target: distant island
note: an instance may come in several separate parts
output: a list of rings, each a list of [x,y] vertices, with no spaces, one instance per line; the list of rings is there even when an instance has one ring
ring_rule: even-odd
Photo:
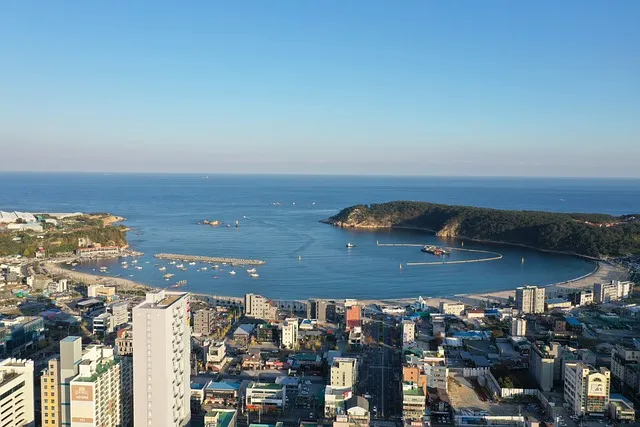
[[[358,205],[343,209],[336,215],[321,222],[346,228],[372,229],[410,227],[433,231],[437,236],[445,238],[466,238],[475,240],[522,245],[542,250],[556,251],[600,258],[640,254],[640,215],[615,216],[604,214],[580,213],[558,213],[535,211],[518,211],[438,204],[425,202],[403,201],[396,201],[380,204]]]

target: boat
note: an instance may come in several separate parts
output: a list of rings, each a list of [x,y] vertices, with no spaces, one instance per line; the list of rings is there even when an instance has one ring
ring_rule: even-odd
[[[73,262],[72,264],[71,262],[71,266],[74,267],[78,265],[78,263],[77,262]]]
[[[423,252],[432,254],[437,256],[446,255],[450,255],[450,250],[448,250],[442,247],[438,247],[433,245],[426,245],[420,250]]]
[[[196,265],[196,262],[189,262],[188,265],[192,266]]]
[[[164,271],[167,269],[165,268],[167,267],[163,266],[159,268],[159,271]]]
[[[187,284],[187,280],[181,280],[175,283],[175,284],[170,287],[175,288],[186,285]]]
[[[134,267],[138,270],[142,270],[143,267],[141,266],[136,266]]]
[[[233,270],[229,272],[230,275],[234,275],[237,273]]]
[[[214,269],[218,269],[219,267],[220,266],[216,264],[214,265],[213,266]]]
[[[248,272],[246,273],[253,274],[257,272],[258,271],[254,268],[249,269],[245,270]]]
[[[353,243],[349,242],[348,242],[346,246],[348,248],[353,248],[356,246]]]
[[[168,264],[172,265],[176,265],[176,261],[172,261]]]
[[[121,263],[122,265],[126,265],[127,263],[127,261],[122,261]]]
[[[300,254],[298,257],[299,262],[300,261],[302,260],[302,256]]]
[[[133,260],[132,263],[135,264],[139,261],[136,260]]]
[[[184,268],[184,266],[181,262],[181,264],[177,264],[176,267],[177,268],[182,269],[180,268]]]
[[[209,269],[207,267],[203,267],[199,270],[202,271],[206,271]]]
[[[168,273],[163,276],[166,279],[168,279],[174,276],[174,274],[170,273]]]
[[[257,278],[260,276],[256,273],[252,273],[249,275],[253,278]]]
[[[100,267],[100,271],[102,272],[106,272],[108,269],[109,268],[102,266],[104,267]]]

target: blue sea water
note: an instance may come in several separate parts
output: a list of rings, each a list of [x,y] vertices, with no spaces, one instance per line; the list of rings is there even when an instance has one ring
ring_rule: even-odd
[[[100,274],[96,267],[107,264],[110,275],[119,275],[162,288],[184,278],[189,283],[181,289],[203,293],[240,296],[247,292],[257,292],[271,298],[345,297],[360,298],[392,298],[447,295],[508,289],[525,284],[549,284],[581,276],[593,270],[593,263],[573,257],[546,253],[517,247],[466,242],[464,248],[486,249],[504,254],[502,260],[482,263],[438,265],[399,268],[400,263],[435,260],[432,255],[424,254],[416,247],[377,247],[376,241],[394,243],[443,243],[430,233],[404,230],[366,231],[344,230],[318,222],[345,207],[360,203],[376,203],[395,200],[415,200],[508,209],[520,209],[568,212],[602,212],[614,214],[640,213],[640,181],[612,179],[457,178],[431,177],[280,176],[242,175],[100,174],[2,173],[0,192],[0,210],[110,212],[127,218],[125,224],[132,228],[128,238],[132,248],[146,253],[139,263],[143,270],[124,269],[114,260],[78,266],[78,270]],[[251,278],[243,268],[235,267],[236,276],[229,275],[230,266],[218,271],[197,271],[201,266],[191,266],[184,272],[154,258],[158,252],[264,259],[268,263],[258,268],[259,278]],[[203,219],[217,219],[229,224],[239,220],[240,228],[210,227],[196,224]],[[450,260],[473,258],[478,255],[454,252]],[[169,283],[162,278],[167,271],[176,274]],[[158,271],[157,263],[168,266],[166,272]],[[352,242],[358,247],[347,250],[346,242]],[[444,242],[455,246],[461,242]]]

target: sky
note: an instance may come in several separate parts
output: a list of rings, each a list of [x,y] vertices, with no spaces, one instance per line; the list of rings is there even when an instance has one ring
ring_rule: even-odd
[[[565,176],[640,177],[640,1],[487,1],[278,1],[55,1],[0,1],[0,159],[0,171],[44,171],[383,174],[491,176]]]

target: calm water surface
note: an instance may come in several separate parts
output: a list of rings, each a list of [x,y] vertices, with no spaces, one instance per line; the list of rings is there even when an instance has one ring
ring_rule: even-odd
[[[262,176],[222,175],[133,175],[1,173],[0,209],[11,210],[62,212],[110,212],[127,218],[126,225],[134,229],[127,235],[132,248],[146,253],[139,263],[143,270],[123,269],[115,260],[79,266],[79,270],[93,273],[101,265],[109,265],[109,272],[160,287],[185,279],[189,283],[181,289],[197,292],[240,296],[247,292],[258,292],[272,298],[344,297],[363,298],[382,298],[450,295],[460,293],[510,289],[523,284],[547,284],[566,280],[586,274],[594,268],[593,263],[572,257],[544,253],[520,248],[465,242],[464,248],[486,249],[503,253],[504,259],[494,262],[398,268],[401,263],[434,260],[432,255],[424,254],[416,247],[376,247],[376,241],[394,243],[443,243],[431,234],[407,230],[367,232],[340,229],[317,222],[350,205],[398,200],[416,200],[497,208],[623,214],[640,212],[640,180],[390,177]],[[202,265],[190,266],[183,272],[152,257],[158,252],[265,259],[267,264],[258,268],[259,278],[253,280],[243,268],[235,267],[236,276],[229,275],[230,267],[224,267],[219,271],[197,271]],[[210,227],[196,224],[202,219],[218,219],[227,223],[240,222],[240,228]],[[455,252],[450,259],[468,259],[478,255]],[[176,274],[169,283],[161,277],[168,272]],[[358,247],[346,250],[346,242],[353,242]],[[159,271],[157,263],[168,266],[166,272]],[[455,246],[461,242],[444,242]]]

